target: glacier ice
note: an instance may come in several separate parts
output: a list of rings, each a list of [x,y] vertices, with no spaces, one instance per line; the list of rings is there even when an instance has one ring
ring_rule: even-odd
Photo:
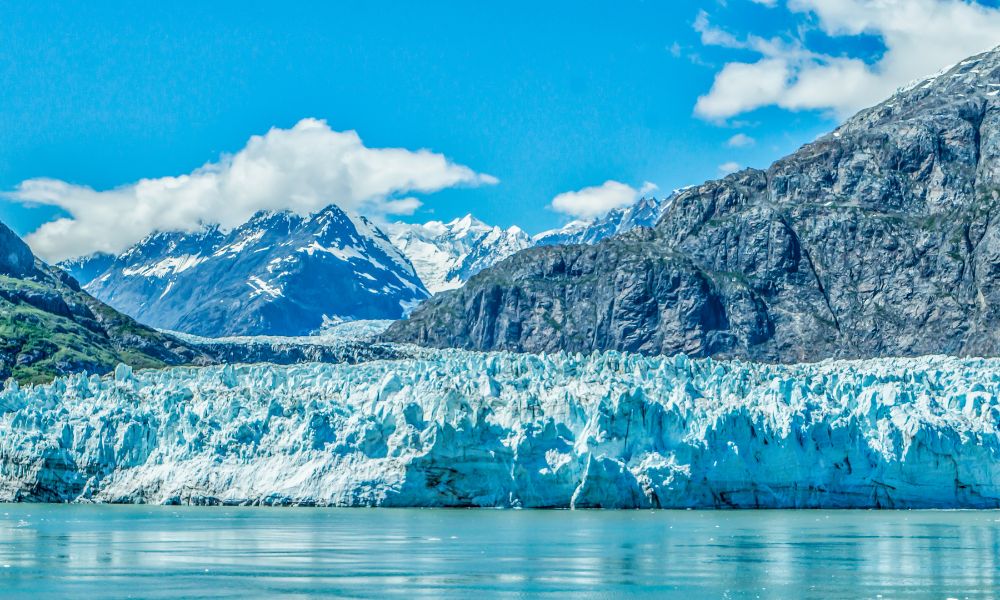
[[[416,358],[349,364],[247,365],[134,371],[122,365],[108,378],[69,376],[45,385],[22,388],[11,382],[0,394],[0,500],[234,504],[551,507],[1000,507],[998,447],[1000,360],[935,357],[773,365],[608,353],[588,355],[527,355],[430,350]]]

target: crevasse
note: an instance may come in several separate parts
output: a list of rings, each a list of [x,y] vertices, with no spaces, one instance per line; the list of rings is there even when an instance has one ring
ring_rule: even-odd
[[[663,508],[706,507],[1000,507],[998,439],[1000,360],[936,357],[829,362],[784,366],[605,353],[589,355],[526,355],[448,350],[428,352],[423,358],[355,364],[252,365],[139,371],[120,366],[112,378],[69,376],[43,386],[20,388],[10,383],[0,395],[0,500],[227,504]]]

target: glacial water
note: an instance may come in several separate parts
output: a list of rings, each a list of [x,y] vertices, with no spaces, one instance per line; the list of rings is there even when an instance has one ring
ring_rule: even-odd
[[[0,597],[7,598],[441,598],[624,598],[993,598],[1000,585],[1000,511],[564,511],[242,508],[64,505],[0,505]]]

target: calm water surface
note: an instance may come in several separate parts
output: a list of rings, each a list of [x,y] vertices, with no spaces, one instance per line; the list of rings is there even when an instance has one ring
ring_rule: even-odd
[[[487,598],[571,597],[576,598],[990,598],[1000,587],[1000,512],[747,511],[739,512],[679,511],[551,511],[225,508],[33,505],[0,505],[0,598],[310,598],[314,597]]]

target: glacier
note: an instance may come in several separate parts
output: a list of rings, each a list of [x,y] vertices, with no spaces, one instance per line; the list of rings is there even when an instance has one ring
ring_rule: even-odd
[[[998,458],[1000,360],[933,357],[778,365],[614,353],[535,355],[416,349],[415,357],[353,364],[233,365],[134,371],[121,364],[111,377],[71,375],[42,386],[20,387],[10,380],[0,394],[0,500],[177,504],[605,508],[756,508],[761,507],[1000,508],[1000,462]]]

